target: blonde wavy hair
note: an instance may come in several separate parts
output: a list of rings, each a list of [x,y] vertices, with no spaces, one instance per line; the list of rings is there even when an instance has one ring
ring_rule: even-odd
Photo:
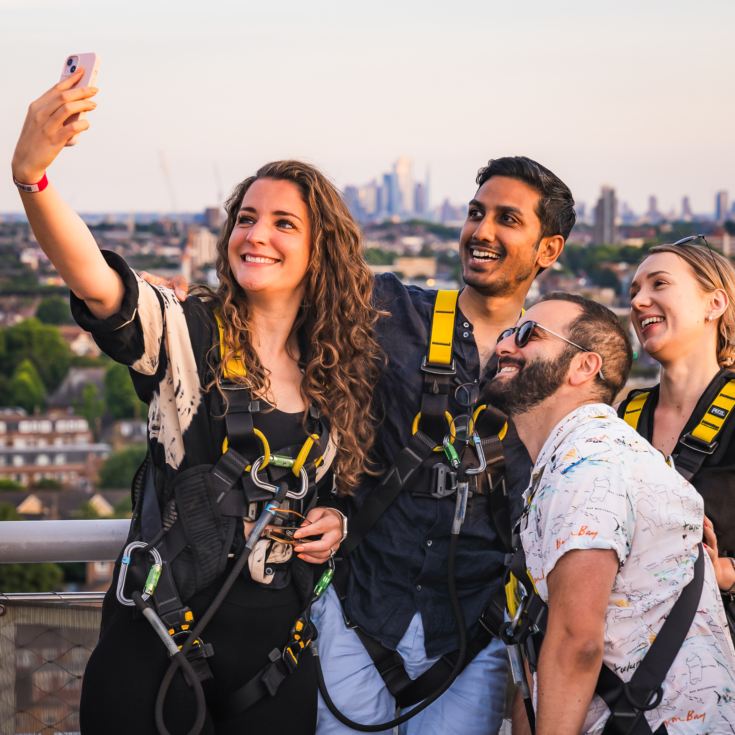
[[[687,243],[680,245],[669,244],[654,246],[646,256],[658,253],[671,253],[679,257],[689,265],[699,286],[704,293],[712,293],[719,288],[726,293],[729,303],[723,314],[718,319],[717,359],[720,366],[729,367],[735,363],[735,269],[729,259],[706,247],[692,243]]]
[[[338,191],[324,175],[311,165],[293,160],[270,162],[237,185],[225,204],[227,217],[217,243],[216,269],[220,287],[208,292],[222,318],[226,348],[221,361],[216,361],[214,384],[218,389],[223,378],[222,367],[231,358],[244,360],[248,373],[240,380],[252,394],[267,397],[270,390],[269,374],[253,349],[247,294],[233,277],[228,260],[228,245],[244,195],[255,180],[266,179],[289,181],[296,185],[309,212],[311,229],[311,249],[302,306],[292,329],[305,353],[300,356],[303,373],[301,392],[306,403],[315,405],[328,420],[338,450],[333,467],[339,494],[351,494],[362,473],[368,471],[368,454],[373,444],[375,432],[371,401],[382,361],[382,354],[374,333],[374,327],[381,313],[372,306],[373,277],[364,258],[360,231]]]

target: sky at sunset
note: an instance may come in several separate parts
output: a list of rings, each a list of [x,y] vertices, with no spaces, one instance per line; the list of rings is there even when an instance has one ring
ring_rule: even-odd
[[[695,212],[711,212],[715,191],[728,188],[735,197],[735,57],[732,51],[735,4],[728,0],[636,0],[473,2],[428,3],[405,0],[358,2],[283,0],[276,2],[105,2],[86,0],[0,0],[3,110],[0,120],[0,151],[8,172],[0,181],[0,213],[20,210],[8,165],[28,103],[56,81],[67,53],[95,50],[101,56],[99,107],[91,116],[92,127],[75,148],[65,150],[49,172],[62,193],[80,211],[194,211],[216,203],[237,182],[268,160],[295,156],[317,164],[339,185],[364,183],[384,172],[400,154],[411,156],[417,178],[430,166],[432,204],[447,196],[455,202],[467,201],[474,192],[474,173],[489,157],[525,153],[550,167],[570,185],[577,199],[591,205],[603,183],[616,186],[620,199],[643,212],[649,194],[656,194],[663,211],[679,206],[682,195],[689,194]]]

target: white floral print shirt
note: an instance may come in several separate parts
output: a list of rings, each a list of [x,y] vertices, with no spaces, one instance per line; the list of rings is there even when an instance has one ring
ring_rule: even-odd
[[[694,488],[679,475],[653,447],[603,403],[580,406],[564,418],[550,434],[538,456],[525,497],[527,505],[521,524],[521,537],[529,570],[541,597],[548,602],[547,578],[562,555],[574,549],[613,549],[621,563],[609,599],[606,616],[604,662],[626,681],[630,679],[685,585],[690,581],[702,536],[703,501]],[[661,706],[645,714],[654,732],[663,722],[669,734],[735,733],[735,656],[710,560],[706,556],[704,591],[691,629],[665,680]],[[601,733],[610,712],[605,703],[595,695],[585,722],[584,733]]]

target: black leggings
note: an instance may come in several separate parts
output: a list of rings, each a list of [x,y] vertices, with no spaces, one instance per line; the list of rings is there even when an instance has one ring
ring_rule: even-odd
[[[111,589],[106,598],[101,638],[91,656],[84,675],[80,711],[81,732],[85,735],[157,735],[154,717],[154,706],[160,682],[168,666],[167,652],[146,620],[117,602]],[[215,655],[208,660],[215,678],[202,684],[208,703],[212,704],[246,682],[266,664],[271,650],[286,643],[290,629],[304,605],[293,586],[280,590],[269,590],[241,578],[202,635],[204,641],[213,645]],[[226,720],[215,719],[210,710],[203,733],[207,735],[251,735],[280,733],[307,735],[315,733],[317,690],[313,657],[308,653],[302,656],[300,666],[282,684],[275,697],[267,697],[246,711]],[[165,725],[172,735],[187,734],[195,718],[195,699],[179,671],[171,685],[164,710]],[[188,602],[196,615],[200,616],[221,585],[220,581]]]

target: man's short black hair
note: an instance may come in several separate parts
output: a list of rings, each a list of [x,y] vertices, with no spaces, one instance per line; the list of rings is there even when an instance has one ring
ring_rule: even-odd
[[[608,308],[592,300],[576,294],[561,292],[553,292],[543,296],[537,303],[552,301],[567,301],[580,306],[580,314],[569,323],[567,337],[581,346],[600,355],[602,362],[602,370],[605,379],[597,381],[601,400],[611,405],[627,381],[632,363],[632,348],[626,332],[617,316]]]
[[[541,223],[541,237],[548,237],[560,234],[566,241],[576,221],[574,207],[575,203],[569,187],[551,171],[537,162],[525,156],[513,156],[489,160],[488,165],[478,171],[476,182],[479,187],[494,176],[504,176],[522,181],[536,190],[540,196],[536,213]]]

